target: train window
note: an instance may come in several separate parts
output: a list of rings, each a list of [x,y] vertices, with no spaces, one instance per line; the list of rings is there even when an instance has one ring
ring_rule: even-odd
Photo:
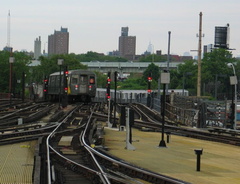
[[[89,83],[91,84],[95,84],[95,78],[92,76],[90,76]]]
[[[77,78],[72,78],[72,84],[77,84]]]
[[[78,75],[72,75],[71,80],[72,85],[73,84],[77,84],[78,82]]]
[[[88,79],[87,76],[88,75],[80,75],[80,83],[86,83]]]
[[[55,83],[54,76],[51,76],[49,79],[48,85],[49,84],[50,85]]]

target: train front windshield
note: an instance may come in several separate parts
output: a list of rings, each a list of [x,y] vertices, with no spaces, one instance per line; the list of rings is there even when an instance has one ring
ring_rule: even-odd
[[[80,79],[79,83],[82,84],[87,84],[88,82],[88,76],[86,75],[80,75]]]

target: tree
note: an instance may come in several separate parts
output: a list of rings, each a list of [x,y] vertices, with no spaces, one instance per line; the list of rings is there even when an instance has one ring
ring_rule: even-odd
[[[183,89],[183,82],[184,84],[184,88],[189,90],[190,88],[191,90],[191,94],[196,94],[197,72],[197,66],[196,61],[192,60],[188,60],[183,63],[184,64],[179,64],[177,69],[171,70],[170,71],[170,82],[169,87],[173,89]]]
[[[119,89],[137,90],[140,90],[147,89],[147,87],[146,82],[141,79],[143,78],[130,78],[132,77],[129,78],[123,82],[120,82],[118,83]]]
[[[33,67],[32,68],[32,73],[36,74],[33,77],[33,81],[40,82],[42,82],[44,77],[45,76],[49,76],[51,73],[59,71],[59,67],[57,63],[59,58],[64,60],[64,65],[68,66],[68,70],[81,69],[87,69],[87,66],[84,65],[80,63],[75,54],[66,54],[64,55],[53,55],[50,57],[44,57],[42,55],[39,59],[41,63],[39,66]]]
[[[229,73],[230,71],[227,66],[227,63],[232,63],[236,62],[236,59],[232,57],[232,53],[224,49],[214,49],[213,51],[205,54],[202,60],[202,80],[203,82],[207,82],[214,81],[216,73],[217,74],[229,74],[227,75],[231,74]]]
[[[27,77],[27,78],[26,82],[30,77],[29,73],[28,66],[27,66],[30,62],[31,57],[27,55],[23,52],[15,52],[10,56],[14,57],[14,62],[12,66],[12,84],[18,91],[21,86],[21,84],[17,85],[17,79],[19,82],[22,78],[22,74],[23,72],[25,73]],[[10,70],[10,66],[9,61],[10,53],[6,51],[0,51],[0,65],[1,69],[0,88],[1,92],[9,92],[9,84]]]
[[[205,84],[205,88],[207,93],[213,95],[216,89],[216,82],[220,81],[219,86],[221,86],[221,87],[218,91],[226,94],[229,90],[227,89],[231,86],[229,86],[229,76],[233,74],[233,71],[227,67],[227,63],[236,63],[236,59],[232,57],[232,53],[227,50],[223,49],[215,49],[211,52],[205,54],[203,59],[202,60],[202,84]],[[237,70],[235,74],[238,74]],[[219,81],[214,81],[217,79]],[[223,77],[218,77],[218,76],[222,76]]]
[[[147,81],[149,75],[151,75],[153,80],[158,81],[160,74],[159,69],[158,65],[157,67],[154,63],[150,63],[152,64],[149,64],[148,68],[143,72],[143,80],[146,81]]]
[[[10,69],[9,61],[10,53],[5,51],[1,51],[0,54],[0,65],[1,71],[0,84],[0,88],[1,92],[8,92],[9,90],[9,76],[10,72],[9,67]]]
[[[96,71],[94,71],[97,77],[97,87],[100,88],[105,88],[106,86],[107,76],[100,72]]]
[[[149,55],[147,55],[140,58],[139,61],[140,62],[161,62],[166,61],[165,58],[159,55],[153,54]]]
[[[113,56],[107,56],[103,54],[95,52],[90,51],[85,54],[76,55],[76,59],[81,62],[99,61],[102,62],[106,61],[121,62],[126,62],[127,60],[127,59],[119,57]]]

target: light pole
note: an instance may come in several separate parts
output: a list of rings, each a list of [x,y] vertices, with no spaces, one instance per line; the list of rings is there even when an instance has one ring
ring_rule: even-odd
[[[170,43],[171,35],[171,31],[168,31],[168,49],[167,62],[167,71],[169,71],[170,55]],[[168,95],[168,84],[166,84],[166,92]]]
[[[166,72],[162,72],[164,73],[161,73],[161,82],[163,85],[163,95],[161,108],[162,122],[162,133],[161,140],[159,144],[159,147],[166,147],[166,144],[164,140],[164,128],[165,124],[164,126],[165,122],[165,104],[166,88],[166,84],[169,84],[170,82],[170,73]]]
[[[234,103],[234,120],[233,129],[236,129],[236,125],[237,117],[236,119],[237,115],[237,78],[234,65],[232,63],[228,63],[227,65],[228,67],[233,69],[233,72],[234,76],[230,76],[230,84],[233,85],[234,85],[235,89],[234,93],[235,91],[234,98],[235,96],[234,100],[235,98]]]
[[[62,79],[61,72],[61,66],[63,65],[63,61],[65,60],[61,59],[58,59],[58,64],[60,68],[60,73],[59,86],[59,108],[61,108],[61,100],[62,88],[62,84],[61,77]]]
[[[14,57],[9,57],[10,69],[9,83],[9,87],[10,101],[10,107],[11,109],[12,101],[12,69],[13,71],[12,67],[13,69]]]

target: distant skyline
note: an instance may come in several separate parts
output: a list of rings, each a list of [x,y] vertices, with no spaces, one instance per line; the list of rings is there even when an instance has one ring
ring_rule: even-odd
[[[118,40],[121,33],[121,27],[129,27],[129,36],[136,36],[136,54],[142,54],[147,50],[150,42],[153,46],[154,52],[157,50],[162,50],[162,54],[167,54],[168,42],[168,31],[171,31],[170,53],[173,54],[183,55],[188,52],[195,57],[198,53],[189,51],[198,49],[198,39],[196,36],[199,30],[199,13],[203,12],[202,23],[202,31],[205,35],[202,41],[202,45],[214,44],[214,36],[215,26],[225,26],[230,23],[230,48],[237,49],[232,51],[234,56],[240,55],[240,23],[239,19],[240,15],[240,4],[238,0],[213,0],[209,1],[205,0],[200,1],[186,0],[171,0],[167,1],[159,0],[120,0],[122,1],[98,0],[71,0],[67,1],[61,0],[23,1],[13,0],[1,2],[0,13],[0,49],[2,50],[7,44],[7,22],[8,12],[10,9],[11,15],[10,46],[15,50],[21,50],[34,51],[34,40],[40,36],[42,43],[41,48],[47,50],[48,35],[52,34],[55,30],[59,30],[61,27],[68,28],[69,36],[69,53],[74,53],[79,54],[91,51],[107,54],[108,51],[118,50]]]

